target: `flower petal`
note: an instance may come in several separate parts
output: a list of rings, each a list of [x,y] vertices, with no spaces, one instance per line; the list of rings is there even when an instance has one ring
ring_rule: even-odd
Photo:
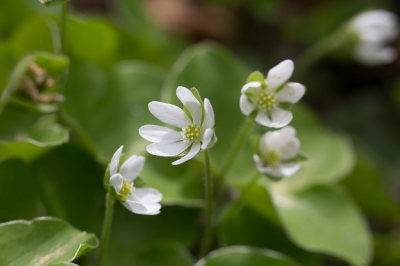
[[[190,142],[178,141],[180,142],[169,143],[159,142],[151,144],[146,147],[146,149],[149,153],[153,155],[160,156],[168,157],[175,156],[181,153],[187,149],[191,144],[191,142]]]
[[[385,47],[378,43],[362,43],[355,48],[353,53],[356,60],[357,60],[361,63],[366,65],[373,66],[385,64],[393,62],[397,57],[397,52],[395,48],[389,47]]]
[[[111,176],[109,181],[110,185],[114,187],[117,193],[121,190],[123,183],[123,176],[120,174],[118,173]]]
[[[282,164],[280,168],[280,170],[283,176],[289,176],[293,175],[301,168],[301,164],[299,163],[289,163],[285,164]]]
[[[181,132],[176,131],[169,128],[160,126],[152,125],[145,125],[139,128],[139,134],[145,139],[152,142],[176,142],[182,139],[182,137]]]
[[[293,140],[295,137],[296,132],[294,128],[290,126],[287,126],[279,130],[274,131],[270,131],[264,134],[261,139],[260,142],[260,150],[261,154],[267,154],[269,150],[270,151],[272,150],[279,153],[282,157],[283,155],[282,153],[285,148],[285,146],[289,144],[289,142]]]
[[[118,168],[119,164],[120,157],[122,152],[123,146],[121,146],[114,154],[110,162],[109,168],[110,174],[110,176],[112,176],[117,173]]]
[[[204,103],[205,115],[203,123],[201,127],[201,131],[202,131],[207,128],[213,128],[215,123],[214,112],[210,102],[206,97],[204,100]]]
[[[122,202],[123,205],[130,211],[134,213],[141,214],[147,214],[148,210],[144,203],[137,201],[135,201],[127,199],[125,202]]]
[[[184,112],[183,110],[178,107],[174,105],[161,102],[158,102],[154,101],[149,103],[149,110],[156,118],[165,123],[171,125],[181,128],[182,128],[191,123],[190,119],[188,117]]]
[[[122,165],[120,169],[120,173],[121,173],[123,177],[131,181],[135,180],[142,170],[145,162],[145,158],[146,157],[133,155],[125,161]]]
[[[254,82],[250,82],[246,84],[242,87],[241,92],[243,94],[249,91],[249,90],[252,91],[257,92],[261,92],[261,86],[262,86],[261,82],[257,81],[252,81]],[[252,90],[252,89],[256,89],[257,90]]]
[[[207,128],[203,134],[203,138],[201,148],[202,149],[204,150],[207,149],[208,145],[210,142],[214,134],[214,132],[211,128]]]
[[[157,189],[151,188],[135,188],[132,195],[132,199],[138,201],[145,203],[149,202],[150,203],[155,203],[160,202],[163,196]]]
[[[243,114],[247,116],[248,115],[255,109],[255,107],[249,100],[247,96],[243,95],[241,95],[240,102],[240,108]]]
[[[284,88],[277,93],[277,98],[279,102],[284,102],[295,103],[300,100],[303,96],[305,92],[305,88],[302,84],[298,83],[293,83],[291,82],[286,84]]]
[[[266,79],[267,87],[273,90],[274,90],[289,79],[290,78],[292,74],[294,69],[294,65],[292,60],[285,60],[269,70],[268,74]]]
[[[262,125],[269,127],[276,128],[280,128],[285,126],[289,124],[292,120],[293,116],[291,112],[280,108],[276,108],[271,111],[270,112],[272,120],[271,120],[265,112],[259,111],[255,119],[256,122]]]
[[[294,138],[292,139],[286,143],[286,145],[282,147],[281,152],[282,158],[283,160],[287,160],[293,158],[298,155],[298,154],[300,150],[300,141],[296,138]]]
[[[182,103],[189,111],[192,117],[193,121],[196,125],[200,125],[201,124],[202,114],[202,108],[200,103],[195,97],[191,91],[185,87],[179,86],[176,91],[176,94],[179,99]]]
[[[177,165],[187,161],[193,158],[200,150],[200,142],[194,142],[189,152],[183,157],[178,160],[177,160],[172,163],[173,165]]]

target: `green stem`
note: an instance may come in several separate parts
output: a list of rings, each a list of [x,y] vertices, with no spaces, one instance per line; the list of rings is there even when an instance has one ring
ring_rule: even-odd
[[[254,121],[254,117],[252,116],[248,116],[241,128],[234,142],[234,144],[231,148],[228,153],[228,156],[223,164],[219,173],[218,176],[221,180],[219,181],[223,181],[225,175],[232,165],[246,138],[252,126]]]
[[[213,202],[212,195],[212,180],[211,171],[210,160],[209,151],[207,148],[204,152],[205,156],[205,160],[206,180],[206,190],[205,190],[207,206],[206,204],[206,225],[204,235],[201,246],[200,250],[199,255],[200,258],[204,256],[209,249],[212,237],[212,219],[213,205],[212,200]]]
[[[256,171],[251,180],[247,184],[242,191],[242,192],[239,198],[235,200],[233,204],[226,213],[220,221],[218,225],[218,226],[222,226],[228,221],[230,217],[236,213],[242,205],[246,198],[247,198],[248,194],[252,189],[254,185],[258,180],[260,176],[260,172]]]
[[[309,71],[312,66],[325,56],[330,53],[342,46],[346,40],[346,31],[341,29],[312,45],[308,48],[296,58],[295,62],[296,66],[296,71],[295,76],[301,78]]]
[[[109,193],[111,192],[107,192],[106,201],[105,217],[104,220],[102,236],[100,244],[100,251],[96,266],[100,266],[101,265],[104,257],[108,240],[110,233],[111,225],[112,221],[113,211],[114,197]]]
[[[61,49],[61,53],[64,54],[66,53],[66,30],[67,22],[68,6],[68,2],[67,2],[63,4],[62,4],[61,8],[60,27],[60,39]]]

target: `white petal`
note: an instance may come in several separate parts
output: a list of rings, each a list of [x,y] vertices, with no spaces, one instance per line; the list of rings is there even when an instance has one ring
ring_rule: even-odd
[[[285,148],[285,146],[289,144],[295,137],[296,132],[294,128],[290,126],[287,126],[279,130],[271,131],[270,131],[263,135],[260,141],[260,148],[261,154],[267,154],[269,150],[270,151],[272,150],[278,153],[282,156],[284,155],[282,153]]]
[[[202,131],[206,129],[207,128],[213,128],[215,123],[214,112],[210,102],[207,98],[204,99],[204,103],[205,115],[204,120],[202,125],[201,128]]]
[[[279,102],[284,102],[295,103],[300,100],[303,96],[305,92],[305,88],[302,84],[298,83],[293,83],[291,82],[286,84],[284,88],[277,93],[277,98]]]
[[[259,111],[255,119],[255,121],[261,125],[274,128],[280,128],[285,126],[289,124],[292,120],[293,116],[291,112],[280,108],[276,108],[270,111],[270,112],[272,120],[268,117],[268,115],[264,112]]]
[[[176,131],[169,128],[160,126],[152,125],[145,125],[139,128],[139,134],[145,139],[152,142],[176,142],[182,139],[182,137],[181,132]]]
[[[123,177],[131,181],[135,180],[142,170],[145,162],[145,158],[143,156],[139,156],[133,155],[125,161],[122,165],[120,169],[120,173],[121,173]]]
[[[275,89],[288,80],[291,76],[294,69],[294,65],[292,60],[285,60],[279,64],[271,69],[269,71],[266,79],[267,87],[274,90]]]
[[[117,193],[118,192],[121,190],[123,183],[123,176],[121,174],[117,173],[118,174],[115,174],[111,176],[109,181],[110,185],[114,187]]]
[[[147,212],[142,214],[146,215],[156,215],[160,213],[161,205],[158,203],[148,203],[145,205],[147,209]]]
[[[284,145],[281,150],[282,159],[285,160],[287,160],[293,158],[298,155],[298,154],[300,150],[300,142],[297,138],[293,138]]]
[[[192,142],[188,142],[180,141],[179,142],[169,143],[160,142],[151,144],[146,147],[146,149],[149,153],[153,155],[160,156],[168,157],[175,156],[181,153],[187,149],[191,143]]]
[[[156,118],[165,123],[171,125],[181,128],[182,128],[191,123],[190,119],[188,117],[184,112],[183,110],[178,107],[174,105],[168,104],[166,103],[153,101],[149,103],[149,110]]]
[[[300,163],[290,163],[286,164],[282,164],[280,167],[280,170],[283,176],[290,176],[294,174],[299,170],[301,166]]]
[[[214,134],[214,132],[211,128],[207,128],[203,134],[203,138],[201,148],[202,149],[204,150],[207,149],[208,145],[210,142]]]
[[[118,168],[119,164],[120,157],[122,152],[123,146],[121,146],[114,154],[112,158],[109,166],[110,176],[112,176],[117,173]]]
[[[148,210],[146,206],[142,203],[138,201],[135,201],[129,200],[128,199],[124,202],[121,203],[129,210],[134,213],[141,214],[147,214]]]
[[[261,82],[255,81],[251,82],[250,82],[246,84],[242,87],[241,92],[243,94],[248,91],[252,89],[250,88],[256,88],[257,90],[255,91],[260,91],[261,93],[261,86],[262,86]]]
[[[255,107],[249,100],[247,96],[243,95],[241,95],[240,102],[240,108],[243,114],[247,116],[248,115],[255,109]]]
[[[385,47],[380,44],[372,43],[363,43],[359,45],[354,49],[354,57],[361,63],[366,65],[373,66],[385,64],[393,62],[397,57],[397,52],[395,48],[389,47]]]
[[[200,150],[200,142],[194,142],[189,152],[183,157],[178,160],[177,160],[172,163],[173,165],[177,165],[187,161],[193,158]]]
[[[200,103],[195,97],[191,91],[185,87],[179,86],[176,91],[176,94],[179,99],[182,103],[189,111],[192,117],[193,121],[196,125],[200,125],[202,117],[202,108]]]
[[[132,196],[134,200],[139,201],[145,203],[156,203],[160,201],[161,201],[163,195],[157,190],[153,188],[136,188],[133,192]]]

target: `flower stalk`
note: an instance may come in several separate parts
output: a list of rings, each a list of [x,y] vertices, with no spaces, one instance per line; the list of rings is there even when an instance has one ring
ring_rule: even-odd
[[[65,54],[66,52],[66,32],[67,24],[68,6],[68,2],[67,2],[63,4],[62,4],[61,8],[60,25],[60,36],[61,50],[61,54]]]
[[[112,221],[114,200],[115,202],[114,196],[109,192],[108,191],[106,198],[106,205],[104,221],[103,226],[102,236],[100,244],[100,251],[98,259],[96,264],[97,266],[101,266],[105,253],[110,233]]]
[[[212,223],[213,203],[213,199],[212,195],[213,189],[212,190],[213,185],[212,182],[211,169],[209,151],[207,148],[204,152],[205,156],[205,161],[206,183],[205,189],[206,201],[206,223],[205,230],[200,250],[199,255],[200,258],[204,256],[207,252],[209,249],[211,243],[212,235]]]

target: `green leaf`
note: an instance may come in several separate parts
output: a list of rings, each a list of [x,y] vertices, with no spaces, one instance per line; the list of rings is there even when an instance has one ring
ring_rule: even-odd
[[[0,222],[4,222],[17,219],[32,219],[40,215],[44,215],[41,213],[41,205],[38,185],[28,167],[22,160],[13,158],[0,162],[0,209],[2,210],[0,213]]]
[[[195,264],[195,266],[223,266],[227,265],[234,266],[250,265],[255,266],[293,266],[300,265],[295,262],[289,258],[284,255],[274,251],[258,248],[243,246],[231,246],[212,251],[212,252]]]
[[[262,86],[264,87],[266,86],[265,79],[263,75],[260,71],[255,71],[251,73],[248,77],[246,83],[249,83],[255,81],[261,82]]]
[[[89,61],[104,65],[114,58],[118,46],[118,39],[115,30],[106,20],[100,19],[82,19],[75,17],[71,17],[69,20],[68,37],[69,47],[68,47],[75,56],[83,61]],[[101,40],[101,44],[99,44],[99,40]]]
[[[122,266],[129,265],[152,266],[191,266],[194,264],[194,260],[188,249],[184,245],[174,242],[170,242],[165,240],[163,241],[158,241],[140,245],[136,247],[126,247],[130,250],[124,254],[121,252],[119,257],[115,257],[112,259],[110,259],[108,265],[115,265]]]
[[[270,184],[270,193],[276,210],[282,222],[283,227],[292,240],[298,245],[308,250],[329,254],[341,258],[351,264],[358,266],[367,265],[372,257],[372,245],[371,235],[366,224],[357,208],[339,186],[321,186],[315,187],[299,192],[293,192],[287,189],[284,183],[280,182]]]
[[[48,6],[54,6],[63,4],[69,1],[70,0],[39,0],[43,5]]]
[[[70,262],[79,257],[88,251],[98,246],[98,241],[95,235],[77,230],[62,220],[56,218],[46,217],[41,217],[30,221],[18,220],[0,224],[0,250],[2,251],[0,255],[0,265],[19,265],[23,266],[30,265],[45,265]]]
[[[7,127],[0,128],[0,160],[5,158],[16,157],[22,158],[23,160],[30,161],[53,148],[69,141],[69,133],[67,129],[55,122],[55,117],[50,115],[37,118],[37,114],[26,114],[25,108],[9,105],[0,116],[0,123],[4,125],[10,125]]]

